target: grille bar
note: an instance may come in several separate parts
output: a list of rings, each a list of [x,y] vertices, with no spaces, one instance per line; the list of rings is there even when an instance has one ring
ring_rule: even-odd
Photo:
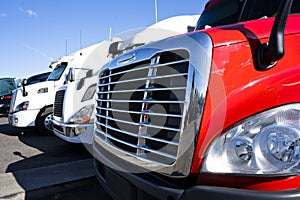
[[[153,80],[157,79],[172,78],[185,76],[189,75],[186,73],[182,73],[184,74],[176,74],[160,76],[150,76],[143,78],[139,78],[127,80],[120,81],[116,82],[112,82],[103,84],[98,84],[99,87],[103,86],[119,84],[124,83],[128,83],[132,82],[141,81]]]
[[[164,153],[161,151],[157,151],[147,147],[147,146],[134,145],[130,143],[124,141],[114,137],[111,135],[107,133],[105,135],[105,133],[100,131],[100,133],[104,135],[108,138],[116,142],[118,142],[131,147],[133,148],[140,149],[153,153],[158,155],[163,156],[167,158],[174,159],[176,159],[176,156],[170,154]],[[97,132],[99,132],[98,129]]]
[[[166,104],[172,104],[176,103],[183,104],[186,102],[184,101],[172,101],[164,100],[160,101],[152,99],[138,100],[121,100],[105,99],[99,99],[97,101],[99,102],[103,101],[101,102],[106,102],[123,103],[127,103],[125,102],[132,103],[155,103],[159,104],[157,103]]]
[[[135,133],[133,133],[119,129],[115,128],[111,126],[107,125],[106,128],[109,129],[120,132],[121,133],[123,133],[127,135],[135,137],[139,137],[139,135]],[[95,122],[97,123],[97,125],[104,126],[106,125],[98,122]]]
[[[141,126],[154,128],[167,130],[174,131],[180,131],[180,129],[173,128],[169,127],[153,125],[153,124],[146,122],[135,123],[135,122],[128,121],[117,119],[107,116],[101,116],[103,115],[96,114],[97,117],[104,118],[107,120],[111,120],[117,122],[125,123],[129,125]],[[109,126],[108,124],[107,126]]]
[[[101,94],[116,93],[120,93],[135,92],[148,92],[159,91],[174,90],[184,90],[187,88],[185,87],[180,87],[166,88],[162,88],[150,87],[148,88],[143,89],[129,90],[117,90],[113,91],[101,92],[97,92],[97,94]]]
[[[161,139],[155,138],[150,135],[146,134],[137,134],[122,130],[114,128],[110,126],[107,126],[107,128],[122,133],[135,137],[141,137],[147,139],[153,140],[159,142],[171,145],[178,146],[179,144],[178,142],[174,142]],[[104,126],[106,125],[98,122],[95,122],[97,123],[97,125]],[[103,133],[102,131],[101,134],[105,135],[104,131]],[[99,132],[99,129],[98,130]]]
[[[100,81],[102,79],[106,79],[106,78],[114,76],[123,74],[127,73],[134,72],[141,70],[152,68],[155,68],[165,66],[176,64],[186,63],[189,61],[186,59],[184,60],[176,61],[163,64],[154,64],[150,66],[149,65],[144,67],[134,68],[135,69],[125,70],[120,72],[105,76],[100,77]]]
[[[162,116],[169,117],[175,117],[180,118],[184,115],[169,114],[159,113],[152,112],[151,110],[144,110],[139,112],[137,111],[128,111],[116,109],[109,108],[105,108],[97,106],[96,109],[108,111],[117,112],[133,114],[146,115]]]

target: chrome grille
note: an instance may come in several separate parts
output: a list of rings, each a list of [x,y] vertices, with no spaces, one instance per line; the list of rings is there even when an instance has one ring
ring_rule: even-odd
[[[99,138],[113,146],[126,152],[134,156],[166,165],[171,165],[175,162],[177,158],[179,142],[183,127],[182,121],[183,115],[183,111],[186,101],[186,97],[187,79],[189,67],[189,53],[185,50],[180,49],[166,52],[161,52],[150,59],[132,64],[124,65],[118,68],[107,69],[101,72],[98,85],[97,102],[96,108],[97,110],[96,133]]]
[[[54,116],[61,117],[62,117],[63,111],[63,104],[64,100],[65,90],[60,90],[56,92],[54,106]]]

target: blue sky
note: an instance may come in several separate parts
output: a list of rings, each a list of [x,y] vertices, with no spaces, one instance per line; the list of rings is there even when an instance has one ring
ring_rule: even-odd
[[[109,38],[110,26],[112,29],[112,35],[131,29],[146,27],[155,23],[155,7],[154,0],[93,0],[0,0],[0,77],[15,77],[20,78],[27,77],[34,74],[51,70],[48,67],[52,58],[57,59],[61,56],[72,53],[81,47],[86,47]],[[170,0],[157,0],[158,14],[158,20],[178,15],[189,15],[200,14],[206,1],[208,0],[182,0],[178,1]]]

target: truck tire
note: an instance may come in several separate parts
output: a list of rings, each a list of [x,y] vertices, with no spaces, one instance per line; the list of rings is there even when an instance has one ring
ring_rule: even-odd
[[[48,107],[46,108],[40,112],[36,120],[36,127],[38,132],[43,135],[48,135],[52,134],[52,124],[51,120],[50,120],[53,113],[53,109],[52,107]]]

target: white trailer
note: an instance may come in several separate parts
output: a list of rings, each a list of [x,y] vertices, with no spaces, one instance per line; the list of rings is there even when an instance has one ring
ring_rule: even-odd
[[[78,64],[79,69],[90,69],[89,73],[91,76],[76,78],[72,78],[75,71],[76,75],[76,68],[70,70],[69,79],[69,84],[63,86],[58,89],[54,105],[53,128],[55,135],[68,142],[75,143],[92,144],[94,125],[94,97],[96,89],[99,72],[102,66],[108,62],[113,58],[127,51],[142,45],[171,36],[187,32],[189,26],[195,26],[200,15],[187,15],[185,16],[178,16],[166,19],[144,29],[138,29],[122,33],[116,36],[110,41],[106,41],[99,43],[97,52],[93,58],[87,56],[85,60],[92,60],[95,65],[82,63],[82,65]]]

